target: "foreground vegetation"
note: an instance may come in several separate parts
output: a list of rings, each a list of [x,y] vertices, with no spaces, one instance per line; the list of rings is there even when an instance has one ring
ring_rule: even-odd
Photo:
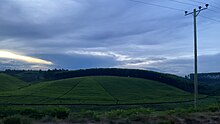
[[[219,96],[207,95],[199,95],[198,104],[199,102],[198,109],[191,108],[193,104],[193,95],[189,90],[191,86],[190,82],[185,79],[172,75],[146,71],[147,72],[141,71],[140,76],[144,76],[146,73],[152,77],[148,79],[130,77],[128,74],[135,76],[135,72],[140,70],[133,70],[113,69],[115,71],[120,75],[124,75],[124,77],[110,76],[85,76],[91,71],[96,71],[95,75],[100,72],[95,69],[88,70],[79,70],[81,77],[69,78],[65,79],[40,82],[37,81],[41,80],[50,80],[50,78],[43,79],[44,72],[35,72],[34,76],[36,82],[29,84],[14,77],[4,74],[0,74],[0,123],[8,124],[55,123],[67,124],[70,123],[139,123],[165,124],[182,123],[182,124],[201,123],[211,123],[216,124],[220,123],[220,117]],[[62,77],[64,73],[71,77],[74,72],[70,72],[66,70],[62,70],[55,73],[53,71],[47,72],[49,77],[54,74]],[[25,71],[21,73],[17,73],[21,78],[26,71]],[[107,73],[111,74],[112,70],[110,69],[104,69],[104,71],[110,71]],[[37,75],[41,73],[41,76]]]
[[[172,110],[162,111],[156,111],[152,109],[146,108],[121,109],[117,109],[108,111],[100,111],[88,110],[82,109],[77,111],[72,108],[64,107],[54,107],[50,106],[44,107],[28,107],[8,106],[0,107],[0,123],[11,124],[17,124],[24,123],[22,124],[41,123],[81,123],[141,123],[164,124],[169,124],[180,123],[184,124],[199,123],[220,123],[220,111],[219,104],[210,105],[205,107],[201,107],[197,109],[190,108],[184,109],[177,108]]]

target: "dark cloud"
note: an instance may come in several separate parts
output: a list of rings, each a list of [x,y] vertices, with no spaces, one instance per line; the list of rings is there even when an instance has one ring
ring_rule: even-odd
[[[204,55],[200,57],[199,56],[198,63],[200,65],[199,67],[199,71],[202,72],[219,72],[220,70],[220,65],[219,67],[220,59],[220,52],[219,54],[209,55]]]
[[[2,0],[0,6],[0,50],[7,50],[22,53],[26,55],[34,56],[54,62],[53,67],[58,67],[70,69],[74,69],[96,67],[113,67],[142,68],[178,74],[182,75],[193,71],[193,61],[191,56],[193,52],[193,28],[192,17],[189,16],[185,17],[183,12],[132,2],[128,0],[97,0],[93,1],[87,0],[32,0]],[[200,55],[200,71],[215,71],[219,70],[218,65],[218,59],[219,55],[212,53],[220,53],[219,49],[218,34],[220,25],[203,18],[198,18],[198,30],[199,48],[201,51],[208,50]],[[156,4],[187,10],[191,11],[193,7],[173,2],[148,0]],[[112,53],[120,56],[109,55],[105,56],[83,55],[76,54],[70,55],[65,54],[70,51],[76,51],[83,50],[89,52]],[[18,65],[17,62],[9,62],[1,66],[1,68],[12,67],[23,67],[23,63]],[[204,11],[202,14],[209,17],[219,17],[219,15],[210,11]],[[220,5],[219,1],[211,1],[210,4],[216,6]],[[131,60],[118,61],[119,57],[124,57]],[[30,68],[38,65],[28,65]]]
[[[72,54],[74,55],[58,54],[45,54],[41,55],[32,55],[34,56],[47,59],[48,60],[55,60],[53,61],[55,65],[52,67],[56,68],[73,69],[89,68],[106,67],[111,67],[117,64],[116,60],[115,60],[110,57],[99,57],[82,55]]]
[[[28,63],[24,62],[10,59],[6,59],[0,58],[0,70],[12,69],[13,70],[40,70],[38,69],[46,70],[51,68],[55,68],[51,65],[49,66],[47,65],[40,64],[36,64]]]

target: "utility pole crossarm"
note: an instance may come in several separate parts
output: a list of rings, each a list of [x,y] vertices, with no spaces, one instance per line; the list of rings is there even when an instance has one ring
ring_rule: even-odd
[[[206,3],[205,8],[203,8],[200,6],[199,5],[199,10],[196,10],[196,16],[198,16],[201,11],[208,9],[209,4],[207,4]],[[194,12],[187,13],[189,12],[187,11],[185,11],[185,16],[193,14],[194,16]]]
[[[190,15],[192,14],[194,19],[194,106],[195,110],[197,107],[197,103],[198,89],[198,75],[197,60],[197,29],[196,22],[196,18],[199,14],[200,12],[207,9],[209,5],[207,4],[204,6],[207,8],[201,8],[203,7],[199,6],[199,10],[195,9],[194,8],[193,12],[188,13],[188,11],[185,11],[185,16]]]

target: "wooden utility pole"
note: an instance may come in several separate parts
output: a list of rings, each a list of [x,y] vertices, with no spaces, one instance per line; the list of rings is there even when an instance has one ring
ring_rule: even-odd
[[[197,29],[196,22],[196,18],[199,14],[200,12],[208,8],[209,5],[207,4],[206,3],[205,8],[202,8],[200,5],[198,10],[196,9],[193,10],[193,12],[188,13],[188,11],[185,11],[185,16],[190,15],[192,14],[194,19],[194,106],[195,110],[197,108],[197,104],[198,90],[198,73],[197,58]]]

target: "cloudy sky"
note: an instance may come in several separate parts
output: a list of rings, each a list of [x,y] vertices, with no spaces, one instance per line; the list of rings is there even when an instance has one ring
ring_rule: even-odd
[[[220,71],[220,42],[219,38],[220,32],[220,0],[183,0],[154,0],[137,0],[140,2],[135,2],[131,0],[1,0],[0,9],[0,69],[44,69],[55,68],[74,69],[104,67],[131,68],[145,69],[181,75],[186,75],[193,72],[193,16],[184,16],[184,10],[192,11],[194,8],[198,8],[199,5],[204,6],[202,2],[211,4],[209,9],[201,12],[197,19],[198,35],[199,72],[213,72]]]

